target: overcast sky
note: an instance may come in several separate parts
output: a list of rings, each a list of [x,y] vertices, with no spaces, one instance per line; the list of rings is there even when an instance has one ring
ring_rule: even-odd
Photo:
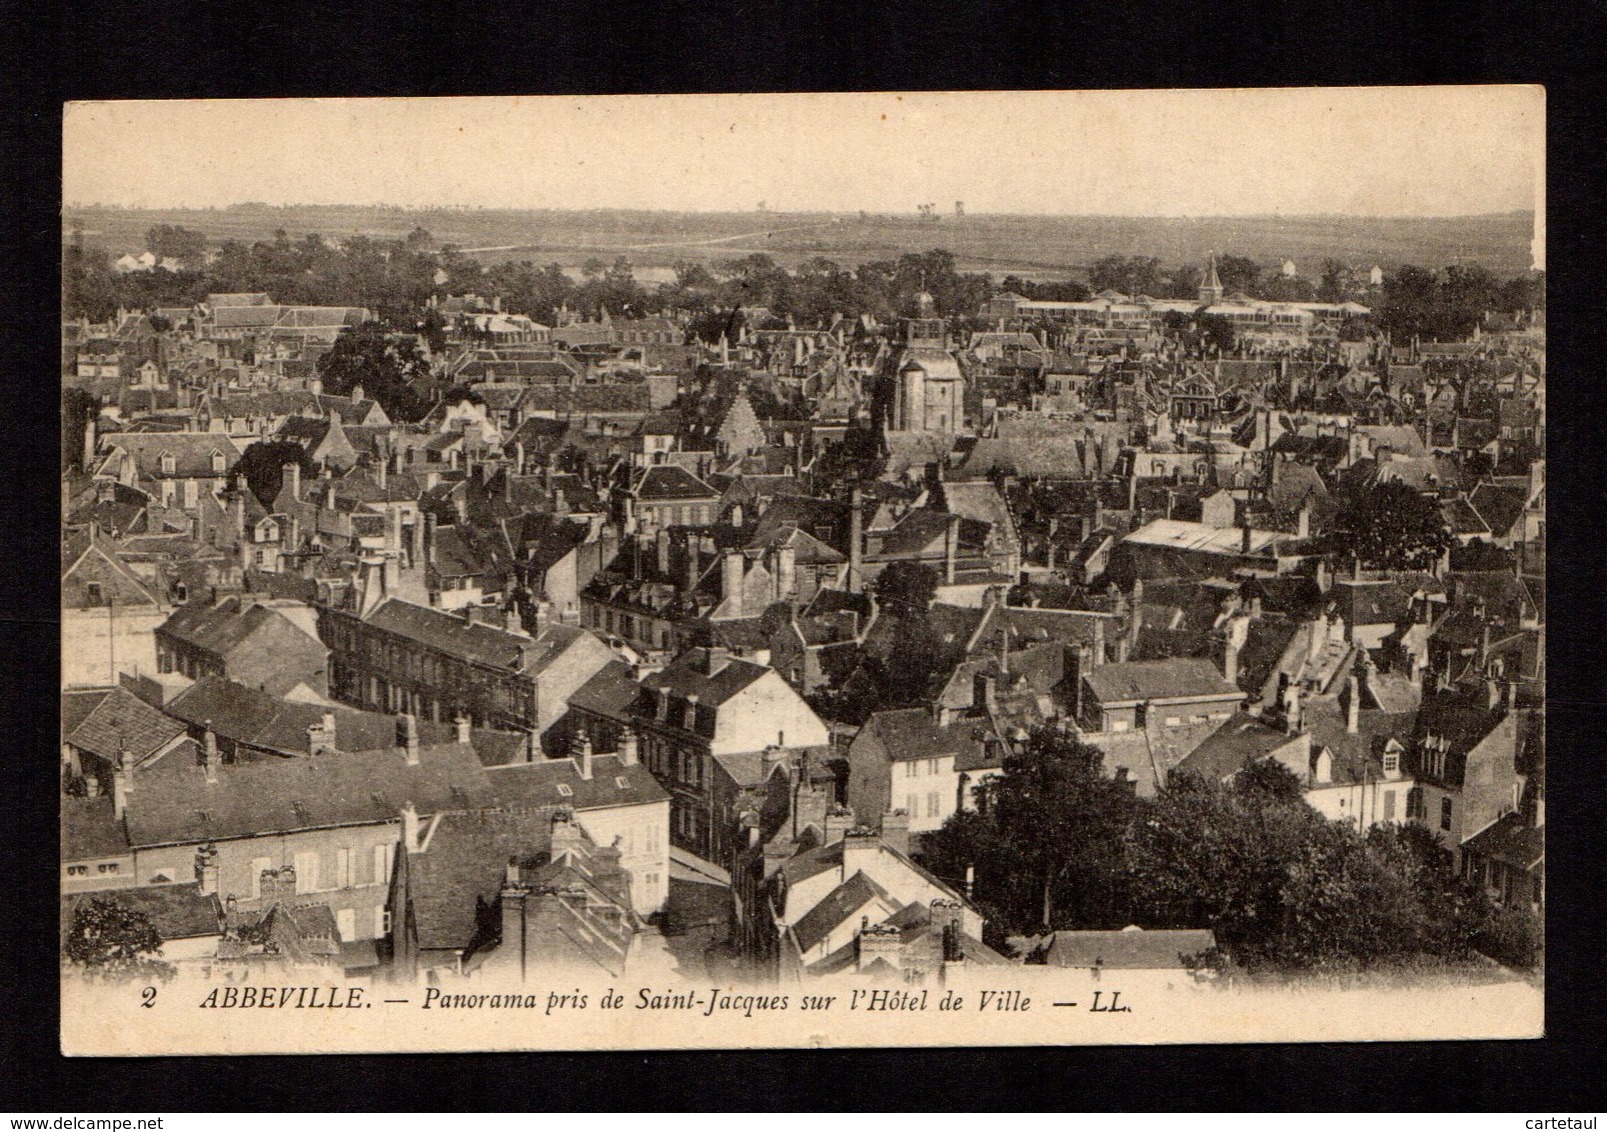
[[[748,95],[75,103],[66,108],[64,201],[142,207],[222,206],[239,202],[702,210],[850,211],[908,212],[924,201],[946,210],[962,199],[970,212],[1194,216],[1273,214],[1456,215],[1535,208],[1542,192],[1544,95],[1536,87],[818,95]]]

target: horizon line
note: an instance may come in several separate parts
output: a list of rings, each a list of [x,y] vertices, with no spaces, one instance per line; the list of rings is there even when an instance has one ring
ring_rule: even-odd
[[[872,209],[838,208],[737,209],[733,208],[690,209],[634,205],[579,207],[447,203],[406,205],[387,202],[327,201],[270,202],[244,200],[223,204],[128,204],[113,202],[63,202],[62,211],[100,209],[134,212],[186,211],[191,212],[227,211],[237,209],[292,209],[297,208],[380,209],[405,213],[450,211],[455,212],[600,213],[614,212],[704,216],[813,216],[899,218],[918,219],[920,213]],[[987,217],[1047,219],[1126,219],[1192,221],[1274,219],[1411,220],[1451,220],[1536,214],[1536,206],[1460,213],[1278,212],[1178,214],[1131,212],[1053,212],[968,210],[962,217],[946,212],[937,214],[940,222]]]

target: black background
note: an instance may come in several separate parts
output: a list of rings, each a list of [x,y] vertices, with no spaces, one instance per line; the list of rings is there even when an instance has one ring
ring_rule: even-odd
[[[0,231],[0,461],[4,461],[0,542],[0,723],[0,1111],[33,1112],[645,1109],[885,1111],[940,1109],[1441,1110],[1579,1112],[1600,1105],[1603,767],[1607,762],[1603,572],[1604,279],[1601,85],[1607,49],[1607,4],[1282,3],[1183,5],[1005,3],[745,4],[394,6],[366,2],[34,4],[0,2],[0,153],[9,208]],[[60,125],[63,100],[103,98],[1346,85],[1539,82],[1548,86],[1550,503],[1550,768],[1547,1031],[1544,1041],[1173,1048],[492,1055],[196,1059],[61,1059],[57,1046],[56,643]]]

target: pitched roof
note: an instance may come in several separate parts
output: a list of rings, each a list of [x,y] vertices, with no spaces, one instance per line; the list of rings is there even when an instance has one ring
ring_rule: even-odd
[[[128,837],[122,822],[116,818],[113,798],[107,794],[94,797],[62,797],[61,802],[61,853],[63,862],[83,861],[90,858],[124,856],[130,851]]]
[[[938,727],[931,717],[930,711],[924,708],[906,708],[877,712],[871,715],[863,726],[881,742],[889,758],[895,762],[957,755],[962,747],[947,731]]]
[[[817,903],[792,926],[799,948],[806,952],[827,938],[831,932],[867,903],[875,899],[890,900],[887,890],[862,872],[857,872]]]
[[[217,782],[207,783],[204,770],[190,761],[166,759],[135,775],[125,814],[130,841],[135,847],[213,841],[350,825],[397,822],[401,808],[410,801],[421,814],[478,809],[493,804],[492,792],[472,746],[449,743],[420,747],[418,765],[410,765],[396,748],[227,764],[218,769]]]
[[[1227,720],[1203,742],[1183,758],[1177,768],[1197,772],[1212,780],[1224,779],[1293,742],[1295,736],[1256,717],[1242,712]]]
[[[518,670],[528,674],[538,673],[587,633],[583,629],[561,624],[550,624],[536,637],[532,638],[478,623],[471,623],[451,613],[390,598],[365,618],[368,625],[423,643],[459,658],[477,663]]]
[[[137,765],[162,749],[185,732],[184,724],[141,700],[122,687],[88,692],[67,692],[62,695],[63,737],[68,744],[98,756],[115,766],[121,749],[127,749]]]
[[[100,442],[106,447],[116,446],[127,452],[134,463],[140,477],[149,479],[172,478],[221,478],[225,473],[214,469],[212,456],[216,453],[222,456],[225,470],[233,467],[242,455],[234,440],[222,433],[200,432],[118,432],[104,434]],[[161,456],[168,453],[174,457],[174,469],[171,473],[162,470]]]
[[[708,649],[696,648],[688,650],[673,660],[665,669],[641,679],[642,686],[668,692],[683,697],[696,693],[700,705],[717,706],[734,697],[772,670],[746,660],[730,658],[711,675],[708,671],[710,657]]]
[[[714,488],[684,469],[674,464],[660,464],[645,469],[635,478],[633,489],[640,500],[650,502],[716,498],[720,495]]]
[[[1232,684],[1228,683],[1209,660],[1197,658],[1171,658],[1163,660],[1101,665],[1090,669],[1083,677],[1099,701],[1106,704],[1171,699],[1238,696],[1240,691]]]
[[[1474,490],[1469,500],[1472,507],[1486,523],[1490,531],[1504,536],[1515,524],[1522,514],[1528,498],[1528,486],[1513,486],[1490,483],[1480,483]]]
[[[642,763],[626,767],[617,755],[593,755],[591,779],[582,778],[578,763],[572,758],[557,758],[492,768],[486,777],[499,804],[506,808],[567,806],[579,811],[666,802],[669,796]]]

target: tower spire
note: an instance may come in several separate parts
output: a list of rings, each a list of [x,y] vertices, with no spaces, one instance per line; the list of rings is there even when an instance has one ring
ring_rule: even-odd
[[[1210,305],[1218,302],[1222,299],[1224,290],[1218,274],[1215,252],[1208,253],[1205,277],[1199,289],[1199,302],[1203,305]]]

